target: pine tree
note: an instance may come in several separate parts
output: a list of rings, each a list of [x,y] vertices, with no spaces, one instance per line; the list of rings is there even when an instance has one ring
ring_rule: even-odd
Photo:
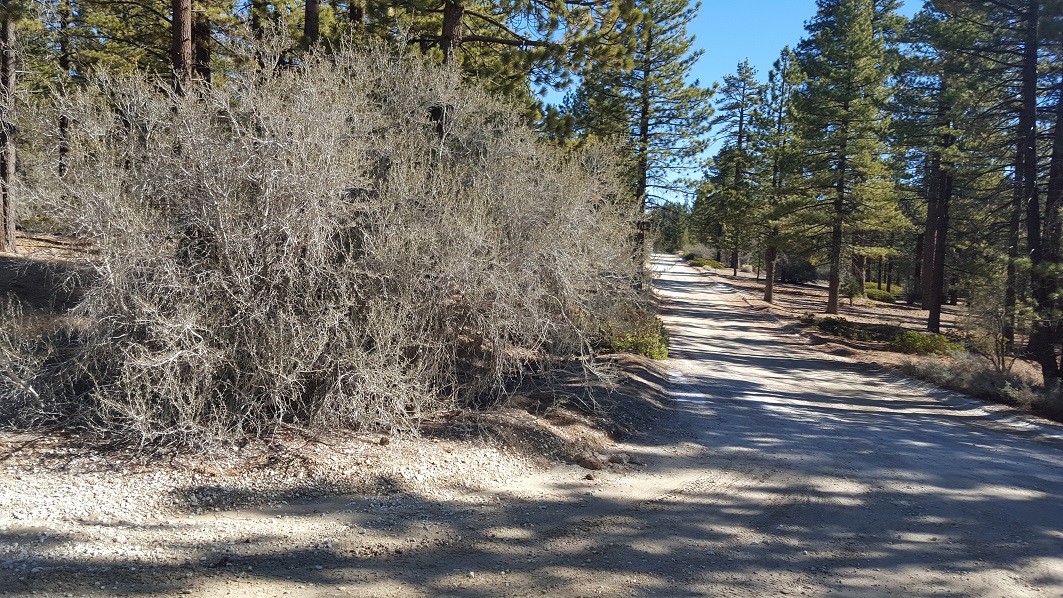
[[[806,26],[810,37],[802,42],[796,53],[807,79],[795,98],[795,114],[806,160],[803,168],[818,193],[814,200],[823,222],[830,230],[828,262],[830,268],[827,313],[838,314],[843,252],[847,245],[853,250],[854,266],[864,257],[859,250],[861,237],[877,230],[899,226],[903,219],[897,209],[883,156],[887,149],[883,141],[886,137],[888,120],[883,108],[890,95],[884,40],[874,29],[874,22],[883,18],[871,0],[818,0],[818,13]]]
[[[996,118],[987,115],[988,108],[996,102],[996,81],[983,75],[993,72],[992,64],[964,50],[977,44],[979,32],[970,18],[951,18],[930,4],[911,21],[908,34],[912,49],[907,55],[895,107],[899,142],[906,147],[913,188],[927,205],[923,222],[916,222],[922,229],[911,296],[919,295],[923,308],[928,310],[927,330],[940,333],[942,304],[948,282],[946,278],[946,258],[953,243],[952,219],[956,209],[971,210],[964,203],[972,201],[988,202],[991,196],[1005,191],[994,187],[1004,166],[999,150]],[[984,240],[989,231],[983,229],[981,235]],[[996,193],[985,193],[987,185]]]
[[[755,230],[762,207],[756,184],[761,154],[755,140],[756,122],[762,119],[761,107],[766,89],[756,78],[756,72],[746,60],[739,64],[735,73],[726,75],[718,93],[716,108],[718,116],[711,121],[712,126],[719,127],[718,137],[722,139],[722,147],[714,159],[709,178],[702,186],[695,203],[695,213],[701,222],[700,228],[715,231],[716,245],[729,250],[731,266],[736,276],[740,251],[749,247],[757,235]]]
[[[444,63],[456,64],[464,71],[481,80],[487,88],[530,103],[534,91],[554,87],[564,87],[589,68],[626,63],[632,51],[631,26],[641,18],[633,0],[591,3],[580,0],[522,0],[499,2],[484,0],[413,0],[403,4],[369,4],[368,26],[378,36],[393,37],[395,32],[406,30],[422,52]]]
[[[678,178],[699,164],[700,154],[704,151],[712,112],[711,99],[713,91],[689,82],[691,71],[702,52],[693,48],[693,37],[687,33],[687,26],[695,17],[701,5],[689,6],[682,0],[648,0],[639,6],[644,17],[634,26],[636,45],[632,68],[597,68],[587,73],[581,85],[567,100],[568,107],[573,113],[576,131],[582,136],[620,134],[627,141],[632,163],[631,182],[640,215],[650,206],[662,205],[686,187]],[[642,246],[641,230],[636,243]]]
[[[762,158],[762,168],[758,175],[764,206],[763,212],[760,216],[764,236],[765,256],[765,286],[763,299],[770,304],[773,300],[775,272],[780,250],[784,242],[785,222],[791,210],[800,208],[801,177],[797,167],[798,159],[791,105],[794,92],[802,82],[803,76],[797,64],[796,57],[790,48],[785,47],[769,72],[761,118],[753,122],[758,126],[755,135]]]

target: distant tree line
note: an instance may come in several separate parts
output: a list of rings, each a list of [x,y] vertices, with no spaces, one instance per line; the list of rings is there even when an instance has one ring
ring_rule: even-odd
[[[972,307],[999,320],[999,344],[1037,360],[1049,388],[1059,386],[1063,337],[1061,293],[1060,205],[1063,195],[1063,5],[1055,0],[931,0],[911,20],[897,14],[897,0],[818,0],[816,14],[806,25],[807,35],[796,48],[785,48],[763,82],[745,61],[724,79],[715,102],[715,126],[721,142],[685,218],[687,236],[717,249],[737,268],[740,253],[765,266],[765,300],[771,301],[777,261],[781,254],[823,265],[828,284],[827,313],[837,314],[840,294],[862,293],[868,278],[890,289],[904,288],[904,298],[929,310],[928,331],[941,330],[941,304],[962,294]]]

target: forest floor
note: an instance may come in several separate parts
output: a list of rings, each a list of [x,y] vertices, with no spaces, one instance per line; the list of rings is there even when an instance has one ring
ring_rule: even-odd
[[[772,316],[790,332],[799,333],[806,337],[822,351],[866,363],[875,364],[903,371],[919,370],[936,364],[942,367],[970,367],[971,364],[956,364],[951,357],[938,355],[908,355],[890,349],[886,341],[849,339],[821,332],[804,322],[809,316],[826,317],[827,288],[825,283],[797,284],[776,283],[772,304],[763,301],[764,280],[754,274],[740,271],[736,277],[731,269],[698,268],[696,270],[732,286],[744,305]],[[885,303],[859,297],[852,301],[842,298],[837,317],[862,324],[887,325],[922,332],[926,330],[928,310],[901,302]],[[964,317],[965,306],[942,305],[941,332],[953,340],[959,340],[963,334],[961,323]],[[1040,367],[1031,360],[1017,359],[1012,363],[1010,373],[1032,388],[1041,385]]]
[[[554,387],[533,390],[492,413],[463,413],[416,436],[340,435],[329,438],[280,437],[209,456],[132,453],[68,436],[11,434],[0,435],[0,596],[565,596],[908,596],[1055,596],[1063,593],[1063,427],[1013,414],[830,352],[755,305],[730,280],[696,271],[668,256],[655,256],[656,288],[671,335],[673,357],[663,363],[616,355],[617,383],[596,388],[597,413],[584,411],[590,396],[575,399]]]

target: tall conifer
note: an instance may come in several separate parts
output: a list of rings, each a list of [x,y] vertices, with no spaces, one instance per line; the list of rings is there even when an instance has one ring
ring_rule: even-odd
[[[818,13],[807,25],[809,36],[796,51],[807,80],[795,98],[796,122],[805,155],[804,169],[815,189],[814,200],[824,224],[829,228],[828,261],[830,270],[827,313],[838,314],[844,249],[858,247],[860,236],[878,228],[898,225],[900,221],[883,157],[886,153],[887,116],[883,109],[890,95],[887,85],[888,63],[883,37],[875,31],[875,22],[888,22],[872,0],[817,0]],[[854,257],[862,257],[858,248]]]
[[[639,6],[644,17],[635,26],[636,47],[631,68],[601,68],[589,72],[578,89],[566,101],[575,118],[576,130],[581,135],[622,135],[628,143],[632,165],[631,180],[633,193],[642,214],[648,206],[662,204],[686,187],[678,180],[696,165],[706,145],[712,110],[711,101],[712,91],[691,80],[691,70],[703,52],[693,49],[694,38],[686,31],[701,5],[689,5],[683,0],[647,0]]]

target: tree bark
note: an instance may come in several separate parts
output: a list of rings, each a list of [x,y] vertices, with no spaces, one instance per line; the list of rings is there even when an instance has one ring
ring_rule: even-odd
[[[192,23],[192,31],[194,62],[194,73],[197,80],[209,84],[212,77],[211,63],[212,51],[212,34],[210,18],[200,1],[200,9],[195,12]]]
[[[251,31],[255,38],[261,38],[264,28],[263,18],[265,10],[265,0],[251,0],[249,12],[249,24]]]
[[[776,265],[778,257],[778,248],[774,243],[769,243],[765,252],[765,287],[763,300],[768,303],[772,303],[773,299],[774,282],[776,269]]]
[[[365,8],[362,0],[349,0],[347,4],[349,22],[353,26],[360,27],[365,24]]]
[[[947,247],[947,236],[949,216],[948,212],[954,183],[953,177],[947,169],[943,169],[938,171],[941,178],[938,202],[938,214],[934,234],[934,244],[932,258],[932,268],[930,275],[925,277],[930,281],[928,298],[924,298],[924,302],[929,301],[929,311],[927,328],[929,332],[940,333],[941,310],[943,302],[944,282],[944,264]]]
[[[58,39],[59,53],[58,62],[64,82],[72,76],[72,59],[69,34],[72,15],[70,0],[62,0],[59,7],[59,24]],[[68,117],[64,114],[60,114],[58,122],[58,173],[60,177],[64,177],[68,169],[69,141],[69,131],[70,123]]]
[[[888,261],[886,269],[886,285],[885,290],[888,292],[892,292],[892,285],[893,277],[894,263],[892,257]]]
[[[914,297],[914,290],[921,287],[922,269],[922,259],[925,233],[918,233],[916,240],[916,244],[914,256],[914,264],[909,282],[906,303],[912,306],[915,302]]]
[[[838,314],[839,310],[840,276],[841,265],[842,229],[842,224],[840,215],[836,215],[832,225],[832,232],[829,259],[830,266],[828,284],[828,301],[826,313],[831,314]]]
[[[1053,273],[1058,270],[1061,259],[1060,239],[1063,229],[1060,217],[1060,208],[1063,203],[1063,95],[1057,99],[1052,153],[1050,158],[1049,175],[1045,196],[1040,250],[1037,255],[1041,259],[1033,263],[1031,276],[1038,314],[1030,340],[1029,349],[1041,367],[1045,388],[1054,388],[1059,385],[1063,368],[1056,353],[1063,337],[1059,316],[1060,301],[1057,297],[1060,289],[1060,281]]]
[[[1024,33],[1020,79],[1020,110],[1018,115],[1014,202],[1009,231],[1009,259],[1005,297],[1005,328],[1004,335],[1010,346],[1014,347],[1017,298],[1017,261],[1020,257],[1019,244],[1021,222],[1025,214],[1029,255],[1032,262],[1037,263],[1042,259],[1040,211],[1037,195],[1037,173],[1038,167],[1037,144],[1037,70],[1039,43],[1038,28],[1040,0],[1029,0],[1023,13]],[[1038,289],[1032,289],[1036,297]]]
[[[646,239],[642,224],[647,206],[651,109],[652,91],[646,87],[652,74],[652,66],[647,62],[639,66],[643,73],[643,88],[639,90],[640,94],[637,146],[638,151],[636,192],[638,228],[636,235],[635,260],[641,264],[645,261],[645,252]],[[645,42],[645,55],[649,56],[655,49],[653,35],[650,31]]]
[[[930,190],[930,199],[934,209],[932,219],[929,208],[924,246],[926,259],[924,263],[923,308],[929,310],[927,325],[927,331],[940,334],[941,311],[944,300],[945,281],[944,276],[950,205],[954,187],[954,180],[951,164],[945,163],[942,157],[945,151],[953,145],[954,139],[952,132],[946,131],[941,135],[932,166]],[[938,127],[946,127],[951,124],[948,118],[949,107],[945,102],[947,83],[942,81],[938,94],[939,98],[937,120]]]
[[[936,155],[931,158],[927,174],[927,212],[922,239],[922,254],[920,258],[920,305],[922,309],[930,309],[932,304],[932,288],[935,269],[935,256],[936,238],[940,216],[940,176],[941,170],[940,157]]]
[[[854,252],[850,264],[850,275],[855,279],[859,281],[862,288],[866,281],[866,276],[867,260],[866,256],[858,254]],[[853,238],[853,244],[859,243],[859,240]]]
[[[320,0],[305,0],[304,35],[306,36],[308,45],[312,46],[318,43],[320,38]]]
[[[448,63],[452,60],[454,51],[461,45],[463,31],[464,11],[465,7],[461,0],[445,0],[443,10],[443,18],[440,44],[444,57],[444,63]]]
[[[9,0],[0,0],[0,11],[3,11],[0,27],[0,115],[3,119],[0,123],[0,252],[17,252],[15,201],[13,194],[13,186],[15,175],[16,157],[14,119],[14,106],[16,79],[15,53],[16,19]]]
[[[171,57],[175,80],[175,88],[178,93],[183,95],[187,92],[193,78],[192,10],[191,0],[172,0],[172,34]]]
[[[1017,262],[1020,257],[1019,249],[1022,208],[1020,194],[1016,193],[1011,212],[1011,216],[1008,229],[1008,261],[1006,271],[1004,302],[1004,320],[1002,334],[1009,352],[1013,350],[1015,341],[1016,327],[1017,285]]]
[[[829,257],[828,304],[825,312],[829,314],[839,314],[839,300],[841,276],[841,260],[843,237],[843,218],[845,211],[845,170],[848,166],[845,154],[846,150],[843,146],[838,166],[838,179],[836,183],[836,195],[833,207],[832,230]]]

